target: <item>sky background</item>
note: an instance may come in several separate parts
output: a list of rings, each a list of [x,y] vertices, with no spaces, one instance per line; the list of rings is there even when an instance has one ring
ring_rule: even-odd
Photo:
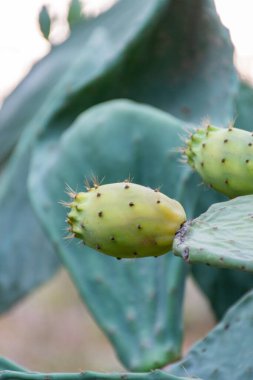
[[[46,40],[42,37],[38,27],[38,14],[40,9],[43,4],[49,5],[51,14],[57,15],[59,21],[56,28],[52,32],[52,40],[57,43],[67,37],[68,31],[66,27],[66,23],[61,22],[66,15],[69,0],[0,0],[0,94],[0,104],[7,95],[26,74],[34,63],[49,51],[49,45]],[[253,82],[253,45],[252,41],[253,29],[252,17],[253,11],[253,0],[215,0],[217,9],[224,24],[229,28],[232,40],[236,48],[235,61],[241,73],[247,78]],[[112,4],[116,0],[82,0],[87,12],[95,14]]]

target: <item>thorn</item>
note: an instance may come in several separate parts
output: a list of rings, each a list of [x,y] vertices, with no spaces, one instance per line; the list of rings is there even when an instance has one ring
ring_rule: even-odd
[[[105,177],[103,177],[101,181],[99,181],[98,176],[97,176],[93,174],[92,173],[91,180],[93,184],[93,187],[96,189],[101,185],[104,180]]]
[[[126,189],[129,189],[130,186],[127,184],[123,187]]]
[[[132,203],[131,201],[129,204],[130,207],[133,207],[134,205],[133,201]]]
[[[249,143],[248,146],[252,146],[252,143]]]
[[[66,191],[65,189],[65,191],[68,196],[73,199],[75,199],[77,195],[77,192],[72,189],[67,183],[65,186]]]
[[[178,147],[172,150],[171,148],[170,153],[171,151],[175,153],[185,154],[188,147],[187,148],[188,142],[187,140],[184,140],[184,146],[182,147]]]
[[[223,163],[225,163],[226,159],[224,158],[220,161]]]
[[[84,183],[86,190],[89,192],[91,188],[91,186],[89,182],[88,178],[85,178]]]
[[[117,260],[121,260],[123,258],[117,257]]]
[[[99,217],[102,217],[103,216],[103,212],[101,211],[99,211],[98,214]]]
[[[74,232],[73,234],[68,235],[63,238],[67,240],[69,239],[73,239],[75,236]]]
[[[178,161],[180,164],[187,164],[188,163],[188,159],[186,158],[179,158]]]
[[[207,127],[211,124],[210,117],[206,116],[208,117],[204,117],[201,123],[204,129],[205,128],[209,128]]]
[[[236,122],[236,120],[238,116],[239,115],[235,115],[231,121],[229,122],[228,127],[229,128],[233,129]]]
[[[246,158],[245,163],[249,163],[249,161],[251,160],[247,159]]]
[[[228,141],[228,139],[226,139],[225,138],[224,143],[227,143]]]
[[[157,205],[158,204],[162,202],[159,200],[156,201]]]
[[[98,192],[96,196],[99,197],[101,196],[101,193]]]
[[[137,227],[140,231],[142,228],[142,227],[139,223]]]
[[[62,229],[63,231],[68,232],[72,232],[72,226],[68,226],[70,227],[66,227]]]
[[[190,136],[192,133],[192,126],[188,125],[190,126],[185,126],[183,127],[183,131],[184,131],[187,136],[188,134],[188,138],[190,138]]]
[[[102,249],[101,248],[101,247],[98,243],[96,246],[97,251],[98,250]]]
[[[133,182],[134,177],[131,177],[130,173],[128,177],[128,179],[127,177],[124,181],[125,183],[129,183]]]
[[[75,218],[73,217],[68,216],[65,221],[70,224],[72,225],[75,221]]]
[[[72,202],[59,201],[58,203],[67,208],[71,208],[72,204]]]
[[[113,235],[110,240],[113,241],[115,241],[115,237]]]

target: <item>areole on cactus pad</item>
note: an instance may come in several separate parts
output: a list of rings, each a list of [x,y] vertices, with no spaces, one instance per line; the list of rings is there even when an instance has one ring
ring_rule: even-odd
[[[231,198],[243,195],[253,194],[253,133],[230,126],[226,129],[208,125],[207,127],[198,129],[192,134],[187,142],[186,148],[184,152],[187,158],[188,163],[200,174],[202,178],[209,186]]]
[[[85,192],[76,193],[74,192],[68,192],[73,201],[64,205],[71,209],[67,217],[67,221],[70,226],[69,230],[71,233],[70,237],[76,237],[82,240],[83,243],[103,253],[120,258],[134,258],[152,256],[159,256],[166,253],[171,249],[174,237],[179,228],[186,220],[185,211],[179,202],[164,195],[158,189],[154,190],[153,189],[125,181],[120,183],[108,184],[100,186],[95,184]]]

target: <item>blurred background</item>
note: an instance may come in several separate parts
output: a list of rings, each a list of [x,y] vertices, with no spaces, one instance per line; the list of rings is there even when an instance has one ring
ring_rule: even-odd
[[[0,316],[0,354],[7,357],[32,370],[43,371],[72,371],[95,370],[106,371],[122,369],[107,340],[95,324],[79,298],[66,272],[61,270],[54,279],[33,293],[7,313]],[[24,1],[16,0],[2,1],[0,5],[0,106],[4,99],[27,73],[35,62],[49,52],[50,44],[42,35],[39,28],[38,17],[42,5],[48,5],[51,15],[56,19],[50,37],[50,42],[56,44],[64,40],[69,35],[69,29],[65,21],[68,7],[69,0],[28,0]],[[252,0],[215,0],[216,6],[223,23],[229,28],[232,40],[235,46],[235,63],[241,75],[253,83],[253,46],[251,39],[253,32],[252,14],[253,6]],[[212,327],[215,323],[214,318],[206,301],[190,280],[187,287],[185,310],[185,322],[186,326],[184,352],[194,342],[204,336]],[[95,16],[112,5],[116,0],[83,0],[83,11],[88,16]]]

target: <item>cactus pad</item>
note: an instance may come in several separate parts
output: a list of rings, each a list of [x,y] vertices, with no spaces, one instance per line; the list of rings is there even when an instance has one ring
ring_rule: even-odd
[[[171,250],[172,244],[175,234],[179,229],[181,224],[185,222],[186,216],[183,208],[179,202],[166,196],[158,191],[126,181],[127,182],[110,184],[100,186],[96,184],[86,192],[76,193],[69,193],[75,199],[68,205],[71,209],[68,215],[67,220],[70,225],[70,230],[74,236],[81,239],[88,246],[106,254],[120,258],[134,258],[150,256],[159,256]]]
[[[183,261],[171,254],[165,254],[157,258],[147,257],[138,260],[123,259],[119,261],[113,257],[101,253],[81,244],[78,239],[64,240],[66,211],[59,203],[59,198],[68,201],[65,191],[66,182],[77,190],[82,190],[84,178],[91,178],[93,173],[99,179],[105,177],[107,183],[114,183],[119,179],[133,177],[136,182],[156,188],[161,186],[163,193],[181,201],[182,190],[185,186],[185,177],[192,171],[186,166],[179,163],[179,153],[174,151],[180,142],[179,132],[187,125],[167,114],[147,106],[127,101],[113,101],[94,107],[80,116],[69,130],[65,132],[54,150],[47,151],[43,143],[36,149],[29,184],[31,198],[40,218],[76,285],[80,294],[97,322],[113,345],[119,359],[127,369],[134,371],[148,371],[162,366],[178,359],[181,354],[182,332],[182,303],[185,278],[187,267]],[[41,157],[45,157],[52,154],[49,166],[45,161],[42,171]],[[129,206],[131,199],[126,202],[128,211],[134,212],[134,206]],[[187,207],[187,214],[191,216],[193,212],[192,208]],[[99,208],[97,212],[104,211],[103,217],[106,218],[106,209]],[[121,189],[126,195],[130,189]],[[155,197],[160,194],[150,190]],[[104,200],[101,194],[97,202]],[[136,232],[143,232],[136,228]],[[95,189],[90,195],[95,194]]]
[[[185,376],[179,377],[171,374],[166,371],[160,370],[156,370],[149,372],[143,372],[139,373],[133,372],[121,372],[106,373],[90,371],[85,371],[77,373],[65,373],[61,372],[57,373],[48,373],[32,372],[28,370],[21,367],[15,363],[3,357],[0,357],[0,368],[1,372],[0,377],[1,380],[7,380],[11,379],[20,380],[43,380],[47,379],[56,380],[189,380],[193,379]],[[202,380],[199,378],[194,378],[197,380]]]
[[[207,128],[199,129],[193,133],[187,143],[187,147],[185,153],[189,164],[200,174],[203,179],[209,186],[231,198],[242,195],[253,194],[253,134],[250,132],[231,127],[224,129],[209,125]]]
[[[179,377],[169,373],[164,370],[155,370],[148,372],[120,372],[106,373],[90,371],[84,371],[80,373],[65,373],[61,372],[57,373],[43,373],[31,371],[22,367],[14,362],[0,355],[0,372],[1,370],[0,379],[3,380],[11,379],[20,380],[44,380],[48,379],[55,380],[191,380],[191,378],[183,376],[184,377]],[[202,380],[199,378],[194,378],[197,380]]]
[[[253,309],[253,293],[252,291],[245,296],[234,306],[229,310],[222,321],[201,341],[194,346],[183,360],[173,366],[171,371],[174,375],[181,376],[187,375],[193,379],[200,377],[206,380],[252,380],[253,376],[252,359],[252,331]]]
[[[203,263],[217,267],[242,270],[253,272],[253,253],[252,249],[253,243],[253,238],[252,234],[253,226],[253,195],[249,195],[236,198],[232,200],[212,205],[207,212],[190,222],[186,222],[184,226],[179,231],[174,240],[173,246],[173,250],[175,254],[182,257],[189,263]]]

